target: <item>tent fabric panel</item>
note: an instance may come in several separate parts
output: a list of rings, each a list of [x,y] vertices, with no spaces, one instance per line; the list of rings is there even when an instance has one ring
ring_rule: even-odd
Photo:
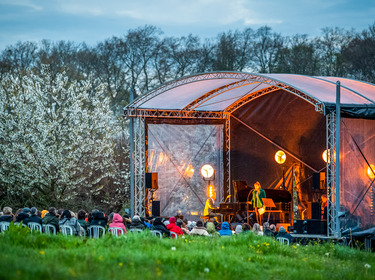
[[[152,98],[140,106],[138,108],[147,109],[173,109],[180,110],[204,94],[222,86],[238,81],[238,79],[212,79],[206,80],[197,81],[186,84],[181,85],[166,91]]]
[[[269,87],[269,85],[261,83],[255,83],[244,86],[238,87],[222,93],[216,96],[205,102],[200,106],[194,109],[200,111],[223,111],[229,106],[241,98],[255,91],[258,91]]]
[[[375,122],[371,120],[342,118],[340,136],[340,202],[340,211],[346,212],[342,222],[342,227],[347,228],[357,225],[358,220],[363,228],[368,228],[375,225],[375,214],[374,209],[375,189],[374,185],[371,185],[372,179],[367,173],[368,166],[366,160],[371,164],[375,164],[375,153],[373,148],[375,144]]]
[[[375,85],[368,83],[356,80],[349,79],[337,77],[317,77],[319,78],[330,81],[335,83],[340,80],[341,85],[351,89],[361,94],[374,101],[375,103]]]
[[[268,74],[264,76],[280,81],[287,84],[294,88],[299,90],[319,100],[323,103],[336,103],[336,84],[329,81],[325,81],[312,77],[299,75],[281,74]],[[352,104],[372,104],[363,98],[352,92],[344,88],[341,88],[341,103]]]

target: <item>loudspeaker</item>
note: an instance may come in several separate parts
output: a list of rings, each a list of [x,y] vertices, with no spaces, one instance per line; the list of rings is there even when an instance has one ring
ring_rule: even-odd
[[[308,220],[307,221],[307,233],[310,234],[326,234],[327,232],[327,222],[326,220],[322,220],[310,219]]]
[[[157,217],[161,216],[160,215],[160,201],[152,201],[152,216]]]
[[[321,213],[320,204],[316,202],[309,202],[308,205],[308,212],[307,214],[310,219],[321,219]]]
[[[158,173],[146,173],[145,180],[145,188],[151,188],[157,190],[158,188]]]
[[[312,188],[315,190],[320,189],[320,174],[319,172],[315,172],[314,174],[313,172],[313,183]]]
[[[293,227],[293,232],[297,234],[306,234],[307,232],[307,221],[303,220],[294,220]]]

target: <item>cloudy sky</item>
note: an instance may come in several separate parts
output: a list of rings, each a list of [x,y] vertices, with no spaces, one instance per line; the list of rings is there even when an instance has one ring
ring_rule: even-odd
[[[375,0],[204,0],[58,0],[0,0],[0,50],[19,41],[38,41],[43,39],[58,40],[68,40],[78,42],[84,41],[91,45],[110,37],[124,35],[127,31],[147,24],[156,26],[162,29],[167,36],[182,36],[190,34],[198,35],[202,38],[211,38],[224,31],[239,29],[250,27],[254,29],[264,25],[272,27],[273,31],[278,32],[283,35],[304,34],[315,36],[320,34],[321,27],[341,27],[348,30],[352,28],[358,31],[362,30],[375,23]]]

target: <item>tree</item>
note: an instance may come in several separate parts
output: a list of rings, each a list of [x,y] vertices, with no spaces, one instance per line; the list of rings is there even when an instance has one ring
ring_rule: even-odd
[[[8,74],[1,82],[0,95],[0,188],[2,197],[17,199],[19,203],[32,203],[46,207],[52,205],[73,201],[80,196],[84,196],[88,199],[102,188],[102,180],[111,180],[122,189],[126,183],[126,176],[121,175],[120,167],[116,161],[115,146],[115,137],[120,135],[121,127],[118,121],[113,118],[109,98],[105,96],[106,85],[102,84],[95,88],[92,87],[93,79],[89,77],[81,82],[71,81],[62,73],[58,73],[53,80],[48,66],[43,66],[41,73],[38,77],[30,71],[21,79]],[[18,91],[21,86],[24,90]]]

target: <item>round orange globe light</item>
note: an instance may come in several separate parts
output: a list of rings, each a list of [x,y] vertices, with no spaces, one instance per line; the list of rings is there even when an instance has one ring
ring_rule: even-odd
[[[327,160],[329,164],[330,162],[330,151],[325,150],[322,154],[323,161],[324,160],[327,164]],[[334,152],[334,156],[333,159],[334,157],[334,162],[336,162],[336,152]]]
[[[369,178],[373,180],[375,177],[375,173],[374,175],[375,170],[375,166],[372,164],[371,163],[369,167],[368,165],[367,172],[367,176],[368,174]]]
[[[283,164],[286,160],[286,154],[282,151],[280,150],[276,152],[275,157],[275,161],[279,164]]]

